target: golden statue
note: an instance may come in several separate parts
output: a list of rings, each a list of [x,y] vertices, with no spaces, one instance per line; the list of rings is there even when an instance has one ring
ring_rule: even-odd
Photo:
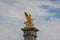
[[[33,20],[31,17],[31,14],[28,15],[26,12],[24,12],[26,19],[27,20],[23,23],[26,24],[26,27],[33,27],[35,25],[32,24]]]

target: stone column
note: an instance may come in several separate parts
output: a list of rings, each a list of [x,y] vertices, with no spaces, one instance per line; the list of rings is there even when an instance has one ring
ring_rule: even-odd
[[[25,28],[20,29],[23,31],[24,40],[36,40],[37,36],[37,32],[40,31],[38,29],[34,27],[30,28],[25,27]]]

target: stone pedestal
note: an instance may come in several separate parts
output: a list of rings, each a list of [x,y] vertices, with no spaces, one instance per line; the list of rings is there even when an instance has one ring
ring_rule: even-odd
[[[25,40],[36,40],[37,34],[37,33],[39,30],[37,28],[33,27],[29,28],[26,27],[21,29],[22,30],[24,34],[23,33],[24,39]]]

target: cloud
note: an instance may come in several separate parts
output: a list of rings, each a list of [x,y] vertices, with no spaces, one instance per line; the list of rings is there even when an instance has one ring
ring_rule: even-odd
[[[53,17],[59,19],[60,19],[60,14],[59,16],[60,12],[60,9],[58,8],[52,8],[46,5],[42,5],[44,6],[41,6],[41,8],[45,9],[52,14],[53,14]]]
[[[34,1],[36,0],[32,1],[33,0],[29,1],[29,3],[27,4],[29,4],[33,6],[33,5],[37,6],[41,5],[39,6],[46,5],[52,8],[52,7],[55,8],[60,8],[60,2],[59,4],[60,1],[59,0],[55,1],[57,0],[52,1],[54,0],[41,0],[37,1],[39,0]]]
[[[0,0],[0,2],[1,2],[12,5],[12,4],[16,3],[16,0]]]
[[[17,9],[9,5],[2,3],[0,3],[0,15],[3,16],[13,17],[17,17],[18,18],[19,17],[19,13]]]
[[[19,1],[19,0],[17,0],[18,3],[15,3],[13,5],[9,5],[9,3],[7,4],[7,3],[1,2],[0,5],[1,5],[0,10],[2,10],[0,11],[0,16],[8,16],[9,17],[21,18],[22,19],[23,18],[23,12],[26,11],[30,13],[31,12],[32,15],[38,15],[41,16],[41,15],[49,15],[48,12],[46,10],[36,7],[36,5],[39,5],[37,4],[35,5],[35,3],[37,3],[37,2],[32,2],[31,3],[29,1]],[[31,5],[32,3],[33,5]],[[21,2],[19,3],[19,2]],[[21,4],[20,4],[21,3]],[[27,4],[28,3],[28,4]]]
[[[0,15],[0,38],[1,36],[0,40],[15,40],[19,39],[17,40],[21,39],[22,40],[22,39],[21,35],[22,37],[21,33],[22,35],[22,31],[17,29],[19,28],[20,30],[20,27],[24,27],[22,26],[23,22],[21,22],[21,20],[14,18],[8,17],[4,17],[6,16],[2,17]],[[21,36],[17,36],[18,35],[19,35]],[[20,23],[21,23],[21,24],[20,25]]]
[[[60,19],[58,19],[56,18],[56,15],[60,15],[58,13],[55,12],[56,11],[58,12],[58,10],[54,10],[60,8],[60,4],[57,4],[57,3],[51,1],[51,0],[48,1],[48,0],[0,0],[0,36],[1,37],[0,40],[17,40],[18,39],[18,40],[24,40],[22,36],[23,35],[23,32],[20,30],[17,29],[20,28],[24,26],[24,21],[25,19],[24,19],[24,11],[26,11],[27,13],[31,13],[33,18],[36,19],[34,20],[35,23],[34,24],[35,24],[36,28],[37,28],[41,31],[38,32],[38,37],[37,40],[60,40],[60,31],[59,31],[60,29],[59,29],[60,27],[59,26],[60,26]],[[51,10],[54,11],[54,12],[51,12]],[[51,10],[49,8],[51,8]],[[43,6],[45,6],[43,7]],[[46,7],[44,8],[44,7]],[[53,0],[54,1],[54,0]],[[60,16],[59,17],[60,17]],[[7,35],[6,35],[7,34]]]
[[[0,24],[0,40],[17,40],[18,39],[16,35],[18,35],[18,33],[17,26],[12,25],[8,24]]]
[[[59,28],[60,24],[60,20],[55,20],[55,19],[51,21],[46,21],[42,22],[44,21],[40,22],[39,26],[40,25],[39,27],[38,25],[36,26],[40,31],[38,32],[38,36],[39,35],[37,40],[60,40],[60,36],[59,38],[60,34],[59,35],[60,31],[59,30],[60,26]]]

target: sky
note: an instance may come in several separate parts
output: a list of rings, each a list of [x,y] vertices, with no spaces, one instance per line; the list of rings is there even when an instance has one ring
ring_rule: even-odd
[[[37,37],[38,35],[37,40],[60,40],[60,0],[0,0],[0,40],[24,40],[22,34],[23,36],[23,31],[20,29],[22,28],[26,25],[24,25],[25,19],[24,12],[27,12],[29,15],[29,12],[32,16],[34,22],[33,23],[36,28],[40,30],[41,31],[37,32]]]

